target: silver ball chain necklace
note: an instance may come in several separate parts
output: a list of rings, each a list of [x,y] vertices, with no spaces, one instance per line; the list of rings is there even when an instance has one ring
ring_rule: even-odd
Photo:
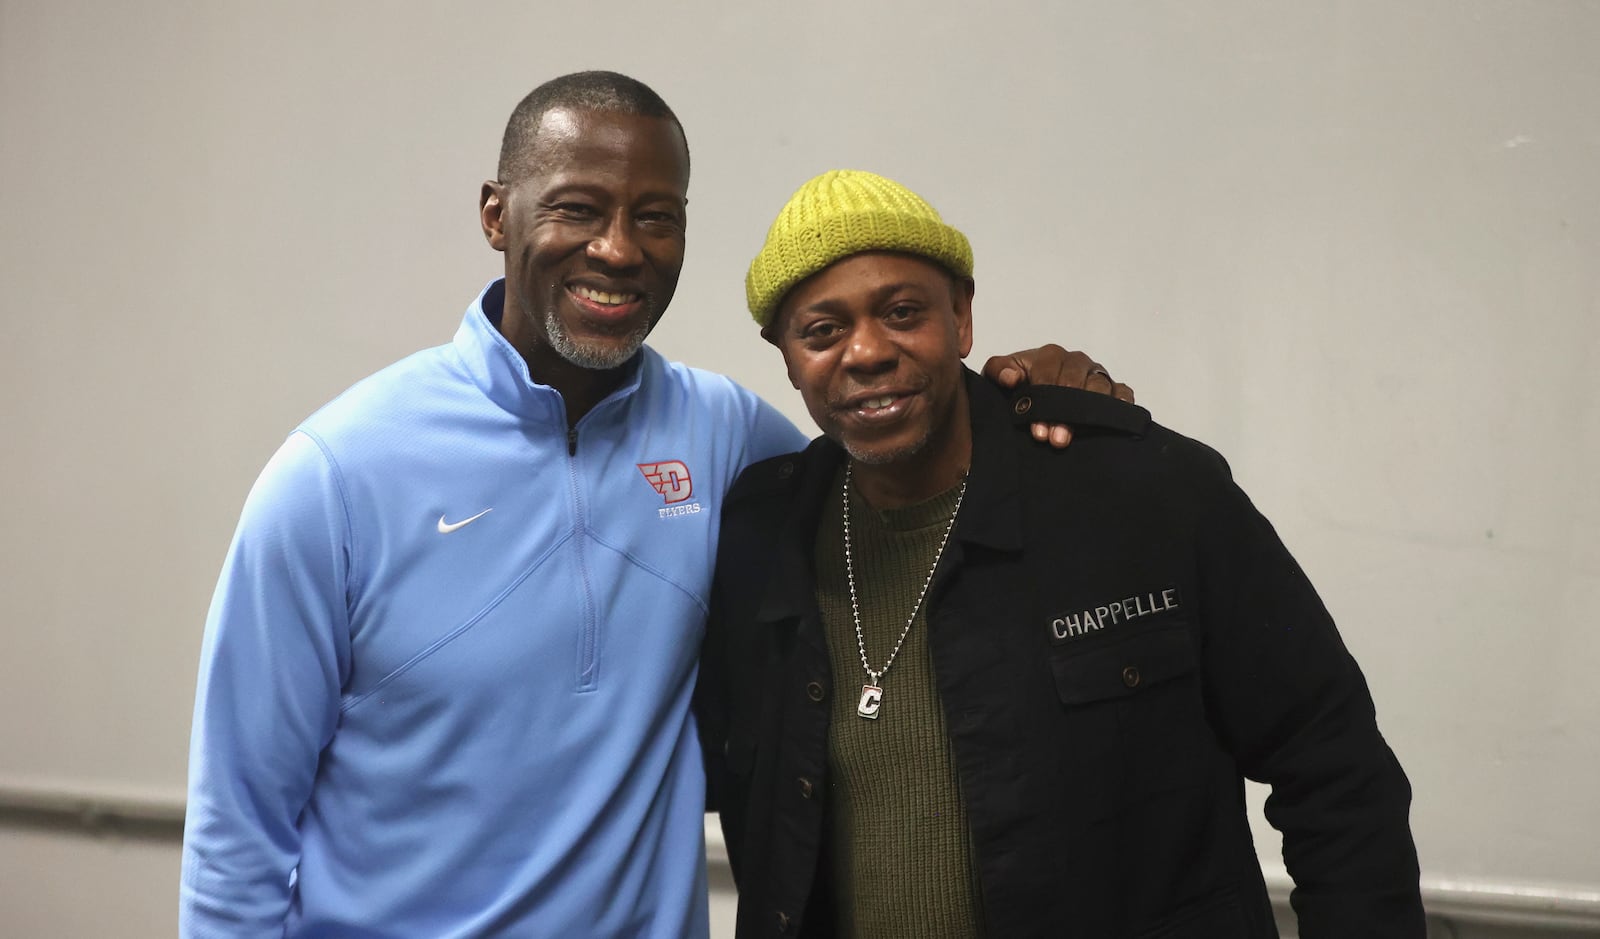
[[[884,697],[880,681],[892,665],[910,631],[927,593],[958,516],[967,486],[967,476],[964,475],[954,509],[916,602],[897,641],[882,668],[874,669],[867,660],[853,569],[850,520],[850,493],[853,463],[847,460],[842,491],[842,506],[846,568],[853,622],[860,660],[869,680],[862,688],[857,710],[859,717],[876,720]]]

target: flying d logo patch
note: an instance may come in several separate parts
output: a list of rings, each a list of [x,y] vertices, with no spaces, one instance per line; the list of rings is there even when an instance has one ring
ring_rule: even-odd
[[[640,463],[635,464],[646,480],[664,499],[665,503],[669,505],[686,501],[691,497],[693,492],[692,481],[689,470],[683,462],[675,460]]]

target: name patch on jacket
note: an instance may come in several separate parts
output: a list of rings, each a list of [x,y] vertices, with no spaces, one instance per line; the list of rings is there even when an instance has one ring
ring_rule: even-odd
[[[1079,610],[1062,613],[1049,622],[1051,644],[1061,645],[1140,618],[1180,609],[1181,603],[1176,586],[1120,598]]]

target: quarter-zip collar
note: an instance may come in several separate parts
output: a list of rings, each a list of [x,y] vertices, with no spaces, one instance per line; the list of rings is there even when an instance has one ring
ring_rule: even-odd
[[[469,374],[486,396],[501,408],[519,417],[563,430],[567,428],[565,404],[560,392],[552,387],[531,380],[525,359],[497,329],[503,310],[505,279],[499,278],[489,283],[469,307],[452,342]],[[655,354],[646,347],[627,364],[627,376],[621,385],[606,396],[590,413],[620,398],[632,395],[640,388],[644,357]]]

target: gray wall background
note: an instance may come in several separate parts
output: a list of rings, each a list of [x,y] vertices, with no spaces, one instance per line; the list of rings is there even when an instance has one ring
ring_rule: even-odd
[[[690,248],[679,295],[652,342],[669,356],[731,374],[811,425],[742,308],[742,271],[788,193],[823,168],[871,168],[915,187],[972,238],[977,254],[976,358],[1052,340],[1094,352],[1164,422],[1217,447],[1313,577],[1367,673],[1386,734],[1414,780],[1414,827],[1433,896],[1600,912],[1600,694],[1592,680],[1600,653],[1600,274],[1600,3],[1577,0],[1334,0],[1323,2],[925,2],[472,4],[0,1],[0,489],[6,500],[0,546],[0,791],[14,802],[77,798],[157,808],[181,801],[199,636],[214,579],[247,487],[295,422],[356,379],[415,349],[448,341],[461,312],[502,261],[481,242],[474,206],[510,109],[537,82],[574,68],[611,67],[652,83],[681,114],[693,149]],[[175,924],[176,844],[167,837],[76,833],[0,815],[0,935],[170,936]]]

